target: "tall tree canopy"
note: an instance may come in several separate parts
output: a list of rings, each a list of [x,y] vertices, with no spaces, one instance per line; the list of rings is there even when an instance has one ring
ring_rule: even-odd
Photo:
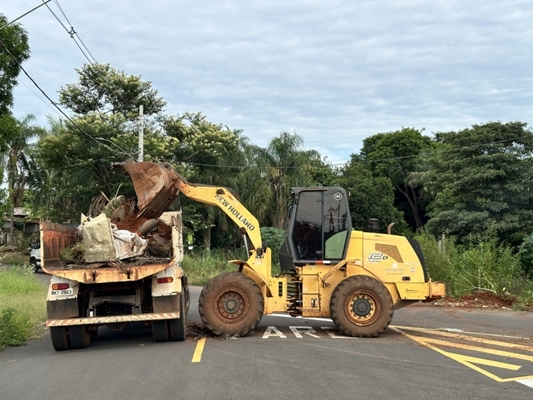
[[[432,171],[427,186],[435,193],[435,198],[430,205],[430,220],[426,226],[436,233],[446,233],[462,238],[467,236],[482,237],[488,233],[496,234],[502,241],[513,244],[519,244],[523,238],[533,231],[533,132],[523,122],[490,122],[457,132],[438,133],[435,138],[446,147],[437,153],[432,160]]]
[[[268,146],[259,152],[258,165],[260,168],[260,172],[269,185],[268,191],[261,193],[269,199],[268,218],[271,226],[278,228],[284,228],[288,217],[288,203],[290,196],[290,188],[296,186],[310,186],[313,178],[308,167],[320,160],[320,154],[315,151],[307,151],[302,149],[303,143],[303,138],[295,133],[281,132],[279,136],[272,139]]]
[[[108,196],[113,196],[120,184],[123,191],[128,188],[133,195],[133,187],[128,182],[114,173],[112,167],[112,162],[121,162],[130,158],[137,159],[138,133],[121,114],[105,116],[93,114],[75,117],[67,121],[56,121],[49,133],[39,141],[36,157],[39,169],[48,173],[40,174],[41,182],[34,182],[34,186],[44,188],[56,188],[47,192],[52,198],[41,198],[35,199],[47,205],[47,213],[51,218],[60,220],[76,218],[80,212],[88,213],[88,207],[93,197],[98,196],[103,192]],[[172,141],[156,129],[145,129],[144,159],[148,161],[164,161],[170,158]],[[56,211],[49,214],[50,210]]]
[[[378,218],[381,232],[385,232],[387,227],[390,223],[395,223],[393,232],[401,234],[408,230],[408,226],[404,218],[403,214],[394,207],[394,187],[389,178],[383,176],[379,177],[374,176],[368,168],[366,168],[367,164],[360,156],[352,155],[349,163],[342,169],[339,181],[340,185],[345,188],[349,195],[348,197],[353,228],[355,229],[367,231],[370,218]]]
[[[29,177],[31,171],[29,167],[30,159],[28,156],[28,152],[33,145],[35,139],[46,131],[34,124],[35,118],[32,114],[25,117],[16,121],[15,134],[10,140],[4,143],[6,149],[3,157],[0,161],[0,165],[4,167],[7,173],[10,200],[13,207],[18,207],[22,206],[24,193]]]
[[[46,188],[47,199],[38,199],[46,208],[42,211],[51,218],[61,220],[77,218],[80,212],[87,212],[92,199],[103,192],[108,196],[114,195],[119,185],[134,192],[131,185],[123,185],[123,180],[113,174],[111,163],[123,161],[129,158],[138,159],[138,128],[134,122],[138,112],[138,106],[143,105],[145,115],[153,115],[161,112],[165,104],[150,83],[102,64],[86,64],[78,71],[78,83],[68,84],[59,91],[60,102],[76,114],[64,122],[53,123],[51,133],[40,141],[36,155],[37,164],[36,168],[47,172],[38,175],[40,182],[34,181],[34,187]],[[148,161],[165,161],[171,158],[171,150],[175,144],[173,138],[164,135],[153,118],[149,120],[144,129],[144,159]]]
[[[6,26],[9,22],[4,15],[0,14],[0,27],[4,27],[0,31],[0,116],[6,114],[10,114],[10,110],[13,105],[13,90],[17,83],[17,79],[21,69],[21,64],[30,57],[30,51],[27,32],[18,24],[13,24]],[[0,135],[2,134],[0,128]]]
[[[161,113],[166,104],[162,98],[157,96],[157,90],[153,88],[151,82],[141,80],[140,76],[129,75],[122,71],[118,71],[106,64],[86,64],[80,69],[76,70],[78,74],[78,83],[68,84],[59,90],[59,103],[78,114],[101,113],[122,114],[127,118],[133,118],[138,114],[139,106],[142,105],[144,114],[149,115]]]
[[[428,153],[433,147],[432,139],[423,135],[421,131],[411,128],[404,128],[398,131],[377,134],[364,139],[363,146],[360,153],[364,160],[368,162],[369,168],[376,176],[389,178],[397,191],[396,202],[398,208],[405,212],[414,225],[413,228],[418,229],[423,226],[425,213],[423,199],[424,192],[415,180],[411,179],[414,173],[420,171],[422,159],[418,156]],[[406,207],[401,202],[407,202]]]
[[[13,129],[13,133],[8,141],[3,144],[5,149],[2,158],[0,158],[0,171],[5,170],[7,173],[7,195],[11,220],[14,220],[14,208],[23,206],[23,201],[28,182],[31,178],[32,171],[30,167],[31,159],[27,156],[33,146],[33,139],[45,132],[42,128],[35,126],[33,123],[35,119],[33,115],[28,115],[20,120],[16,120],[16,124],[9,129]],[[14,228],[12,223],[9,238],[9,244],[14,244],[13,240]]]
[[[213,184],[233,187],[233,179],[238,169],[230,167],[240,163],[242,158],[239,154],[240,132],[230,129],[224,125],[211,122],[201,113],[186,113],[182,115],[162,117],[162,127],[166,135],[173,140],[172,153],[172,161],[176,163],[181,172],[192,182],[204,184]],[[216,224],[223,237],[229,229],[225,215],[217,208],[182,199],[182,203],[187,207],[185,211],[191,218],[187,221],[193,231],[200,231],[203,238],[202,243],[205,249],[211,248],[212,234],[212,229]]]

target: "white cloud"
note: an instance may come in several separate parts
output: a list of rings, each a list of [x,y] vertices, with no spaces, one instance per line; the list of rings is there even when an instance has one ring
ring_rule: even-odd
[[[138,1],[73,0],[60,3],[71,23],[97,61],[150,81],[168,103],[167,112],[172,114],[201,111],[212,121],[243,130],[253,143],[264,146],[284,129],[302,135],[306,147],[317,149],[331,160],[347,159],[349,154],[360,151],[364,137],[405,127],[426,128],[426,133],[467,128],[472,124],[495,120],[528,122],[533,102],[533,79],[530,72],[533,59],[533,4],[527,1],[474,0],[470,1],[405,0],[359,1],[346,0],[326,1],[161,1],[148,3]],[[48,10],[42,7],[19,21],[29,32],[32,56],[24,68],[54,100],[59,87],[76,80],[75,70],[87,60]],[[23,77],[16,93],[15,113],[51,114],[51,110],[28,89],[29,81]],[[25,1],[6,4],[2,11],[11,21],[37,4]],[[50,7],[63,18],[52,1]]]

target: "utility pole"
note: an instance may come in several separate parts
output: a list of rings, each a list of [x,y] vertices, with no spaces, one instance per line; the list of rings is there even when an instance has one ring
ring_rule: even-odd
[[[138,144],[139,150],[138,161],[141,162],[143,161],[143,157],[144,147],[143,138],[144,134],[143,130],[144,126],[143,111],[143,105],[140,105],[139,108],[139,146]]]

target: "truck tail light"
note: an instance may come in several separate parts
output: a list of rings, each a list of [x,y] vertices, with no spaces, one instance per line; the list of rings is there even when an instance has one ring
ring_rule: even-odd
[[[55,290],[64,290],[69,288],[69,283],[55,283],[53,284],[52,285],[52,289]]]
[[[159,284],[172,283],[173,281],[173,277],[160,277],[162,278],[157,278],[157,283]]]

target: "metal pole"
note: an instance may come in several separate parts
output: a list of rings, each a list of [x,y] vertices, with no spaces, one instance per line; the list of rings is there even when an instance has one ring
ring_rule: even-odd
[[[144,134],[143,129],[144,125],[143,116],[143,105],[140,105],[139,108],[139,150],[138,161],[141,162],[143,161],[144,146],[143,139]]]

